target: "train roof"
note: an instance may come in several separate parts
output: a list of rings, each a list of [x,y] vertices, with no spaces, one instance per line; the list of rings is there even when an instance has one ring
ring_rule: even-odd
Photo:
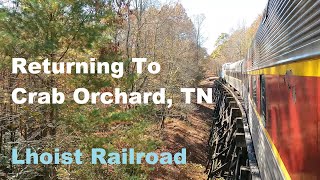
[[[282,1],[274,0],[270,0],[264,13],[262,22],[261,22],[251,46],[250,54],[249,55],[252,62],[250,64],[249,70],[254,70],[295,61],[317,58],[320,56],[320,38],[319,19],[320,13],[319,9],[320,7],[319,0],[301,1],[295,0],[284,3],[278,3]]]
[[[241,72],[242,64],[244,60],[240,60],[232,63],[227,63],[223,65],[223,69],[224,68],[227,70],[233,70]]]

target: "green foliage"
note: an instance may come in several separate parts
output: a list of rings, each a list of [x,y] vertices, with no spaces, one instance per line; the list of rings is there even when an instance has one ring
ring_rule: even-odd
[[[116,111],[111,113],[107,116],[103,118],[103,122],[108,123],[114,122],[117,121],[117,122],[122,121],[139,121],[139,119],[152,115],[153,111],[153,108],[150,106],[139,106],[135,109],[130,109],[126,111],[122,111],[116,112]]]
[[[85,105],[80,106],[78,105],[68,104],[68,109],[64,107],[61,109],[66,109],[68,110],[63,112],[64,116],[59,120],[67,128],[68,133],[77,132],[76,134],[81,134],[81,139],[77,143],[76,147],[80,149],[85,154],[90,154],[92,148],[103,148],[107,150],[107,153],[112,152],[119,152],[123,148],[134,148],[135,151],[148,152],[154,151],[162,145],[161,141],[155,138],[152,133],[152,128],[156,122],[150,120],[154,111],[153,106],[139,106],[124,111],[118,106],[101,107]],[[98,165],[92,165],[88,163],[80,166],[72,166],[72,170],[68,170],[63,167],[60,167],[58,177],[66,177],[66,172],[68,172],[72,178],[101,179],[147,179],[148,173],[153,170],[145,165],[114,165],[110,166]],[[85,161],[90,162],[89,156]]]
[[[115,10],[111,0],[9,0],[7,4],[0,4],[0,71],[9,71],[12,57],[26,58],[28,62],[35,61],[41,61],[46,58],[53,62],[71,61],[86,61],[91,57],[96,57],[99,62],[123,61],[125,65],[125,77],[117,79],[104,75],[43,75],[18,76],[16,85],[24,86],[31,91],[47,91],[53,87],[63,90],[68,97],[75,88],[84,87],[91,91],[101,92],[109,88],[119,87],[127,92],[137,90],[148,91],[161,87],[166,87],[172,96],[181,99],[173,95],[180,86],[189,86],[200,80],[198,62],[194,61],[196,44],[193,39],[194,35],[194,26],[181,4],[154,9],[142,8],[149,13],[133,20],[132,28],[128,34],[128,39],[130,52],[136,52],[136,56],[144,55],[144,57],[158,61],[163,68],[158,76],[146,74],[139,75],[134,72],[134,67],[127,57],[133,57],[133,54],[129,55],[124,59],[117,43],[123,38],[119,30],[123,30],[120,17],[123,6]],[[22,130],[16,136],[23,134],[31,136],[33,129],[37,130],[42,127],[46,127],[42,135],[38,135],[37,140],[41,145],[41,138],[48,136],[53,139],[45,149],[56,147],[70,151],[76,148],[88,154],[91,148],[105,148],[109,152],[118,151],[122,148],[133,148],[137,151],[149,152],[154,151],[160,147],[162,142],[154,135],[156,122],[154,116],[156,108],[152,105],[148,106],[129,106],[79,105],[72,101],[68,100],[62,105],[30,106],[16,106],[22,112],[20,125],[16,124],[17,131]],[[26,176],[32,172],[38,172],[42,175],[47,176],[57,174],[56,179],[146,179],[149,172],[153,170],[150,166],[142,165],[125,165],[117,166],[93,165],[86,163],[80,166],[76,165],[38,166],[27,169]],[[33,122],[37,127],[23,129],[27,120]],[[14,168],[12,174],[20,174],[19,170],[27,168]],[[138,19],[146,22],[140,22],[141,27],[134,27]],[[196,56],[204,56],[204,53],[199,51]],[[1,160],[8,164],[8,158]],[[135,12],[130,19],[139,14]],[[25,137],[17,137],[18,141]]]
[[[83,50],[85,48],[91,48],[94,42],[95,42],[104,35],[100,33],[113,27],[108,24],[109,19],[113,16],[111,9],[106,1],[92,1],[82,0],[74,1],[52,0],[20,0],[18,2],[19,6],[15,8],[2,8],[1,17],[5,15],[6,18],[0,18],[1,24],[0,29],[0,33],[8,39],[4,51],[6,55],[12,57],[17,56],[29,58],[51,58],[50,60],[60,61],[64,57],[65,53],[71,49]]]

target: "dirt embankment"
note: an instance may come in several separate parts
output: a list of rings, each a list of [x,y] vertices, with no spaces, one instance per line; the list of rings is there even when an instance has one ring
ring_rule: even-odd
[[[181,150],[181,148],[187,148],[187,165],[162,165],[156,166],[150,178],[151,179],[156,179],[177,180],[194,179],[196,180],[207,179],[207,174],[204,173],[207,160],[207,141],[208,141],[211,124],[213,109],[213,105],[201,104],[196,104],[197,109],[188,115],[187,121],[172,118],[165,121],[165,127],[161,134],[164,145],[161,150],[163,152],[165,151],[174,153]],[[201,83],[201,87],[204,88],[212,87],[213,81],[204,81]]]

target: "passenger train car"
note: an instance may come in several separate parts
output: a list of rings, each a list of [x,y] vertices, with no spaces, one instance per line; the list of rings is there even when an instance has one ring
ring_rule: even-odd
[[[313,179],[320,180],[320,0],[269,0],[263,19],[245,59],[237,62],[224,64],[221,72],[225,81],[239,91],[244,101],[246,111],[260,172],[262,179]]]

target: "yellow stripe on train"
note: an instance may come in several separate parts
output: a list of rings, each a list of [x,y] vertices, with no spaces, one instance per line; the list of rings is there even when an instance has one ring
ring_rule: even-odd
[[[261,69],[257,70],[249,71],[248,74],[255,75],[263,74],[272,75],[287,75],[285,74],[290,73],[290,75],[299,76],[320,77],[320,59],[310,59],[312,60],[307,60],[301,61],[285,64],[275,66]],[[288,71],[292,70],[289,72]]]

